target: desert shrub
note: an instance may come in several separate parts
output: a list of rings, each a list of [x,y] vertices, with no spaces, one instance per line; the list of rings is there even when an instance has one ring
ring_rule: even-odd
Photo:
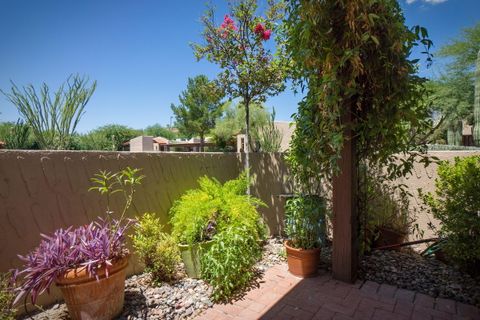
[[[216,300],[222,300],[232,296],[234,293],[248,285],[254,274],[253,266],[261,256],[261,248],[257,241],[255,235],[248,226],[233,225],[228,227],[222,232],[215,235],[213,244],[209,250],[202,256],[202,278],[209,282],[214,287],[213,298]]]
[[[438,177],[435,182],[435,192],[423,195],[424,202],[428,205],[431,212],[436,219],[440,220],[441,224],[439,232],[439,235],[447,238],[444,249],[448,256],[461,265],[468,267],[476,265],[480,260],[480,156],[472,156],[463,158],[455,158],[454,164],[446,161],[441,163],[438,169]]]
[[[143,261],[147,271],[151,273],[155,282],[170,281],[175,277],[177,266],[180,260],[177,244],[171,235],[165,233],[159,219],[153,214],[149,213],[145,213],[138,221],[135,227],[135,232],[132,236],[133,243],[133,247]]]
[[[322,239],[325,235],[325,227],[326,205],[325,200],[318,196],[312,195],[300,195],[292,198],[287,201],[285,215],[286,215],[285,224],[285,231],[289,239],[292,246],[296,248],[311,249],[319,247]]]
[[[0,274],[0,320],[11,320],[15,319],[15,311],[12,307],[12,305],[15,295],[12,289],[10,281],[11,275],[7,273],[3,274]]]

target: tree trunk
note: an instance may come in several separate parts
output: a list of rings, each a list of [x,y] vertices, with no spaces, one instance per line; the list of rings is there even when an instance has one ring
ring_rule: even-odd
[[[249,131],[250,127],[249,110],[249,105],[250,101],[247,99],[244,101],[245,105],[245,109],[246,113],[245,122],[246,126],[244,146],[245,156],[244,168],[246,172],[246,176],[248,184],[247,189],[247,195],[250,195],[250,173],[249,171],[250,167],[249,150],[250,152],[249,141]]]
[[[200,152],[204,152],[204,135],[202,132],[200,135],[200,146],[199,150]]]

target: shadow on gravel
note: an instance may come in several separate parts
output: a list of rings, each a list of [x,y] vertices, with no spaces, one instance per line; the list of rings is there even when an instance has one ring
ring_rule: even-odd
[[[142,289],[137,290],[125,290],[125,300],[124,309],[121,315],[116,319],[120,320],[127,319],[127,316],[132,316],[143,319],[148,319],[148,313],[149,307],[148,309],[147,301]]]

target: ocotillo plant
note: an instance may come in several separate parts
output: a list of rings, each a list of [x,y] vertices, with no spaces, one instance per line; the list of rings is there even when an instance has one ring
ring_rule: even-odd
[[[475,79],[475,87],[474,110],[474,125],[473,136],[475,145],[479,146],[480,144],[480,50],[479,50],[477,58],[476,66]]]

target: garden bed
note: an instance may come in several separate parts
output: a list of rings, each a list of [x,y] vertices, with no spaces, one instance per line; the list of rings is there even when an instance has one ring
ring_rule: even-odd
[[[469,304],[480,306],[480,279],[475,279],[466,273],[461,271],[454,267],[432,258],[425,258],[415,253],[400,252],[394,251],[374,251],[371,255],[365,256],[360,263],[360,270],[359,276],[366,280],[370,280],[380,283],[387,283],[403,288],[427,294],[433,297],[447,298]]]
[[[210,298],[212,290],[203,280],[199,280],[182,277],[178,280],[171,283],[163,283],[157,286],[153,285],[148,272],[130,277],[126,280],[125,287],[125,303],[122,315],[117,319],[187,319],[199,314],[203,310],[210,307],[214,304]],[[272,266],[284,261],[283,250],[283,240],[279,238],[273,238],[266,241],[262,258],[256,266],[257,271],[261,274]],[[58,303],[51,306],[45,310],[32,315],[33,319],[38,320],[61,319],[69,319],[67,308],[64,303]],[[180,274],[184,274],[182,270],[179,270]],[[28,320],[28,315],[23,317]]]
[[[433,258],[426,258],[413,252],[404,252],[384,250],[375,250],[370,255],[366,255],[361,259],[359,269],[359,278],[363,280],[370,280],[381,284],[384,283],[429,295],[433,297],[446,298],[473,305],[480,306],[480,279],[475,279],[466,273],[461,271],[454,267]],[[331,247],[322,249],[321,258],[322,268],[331,270]]]

